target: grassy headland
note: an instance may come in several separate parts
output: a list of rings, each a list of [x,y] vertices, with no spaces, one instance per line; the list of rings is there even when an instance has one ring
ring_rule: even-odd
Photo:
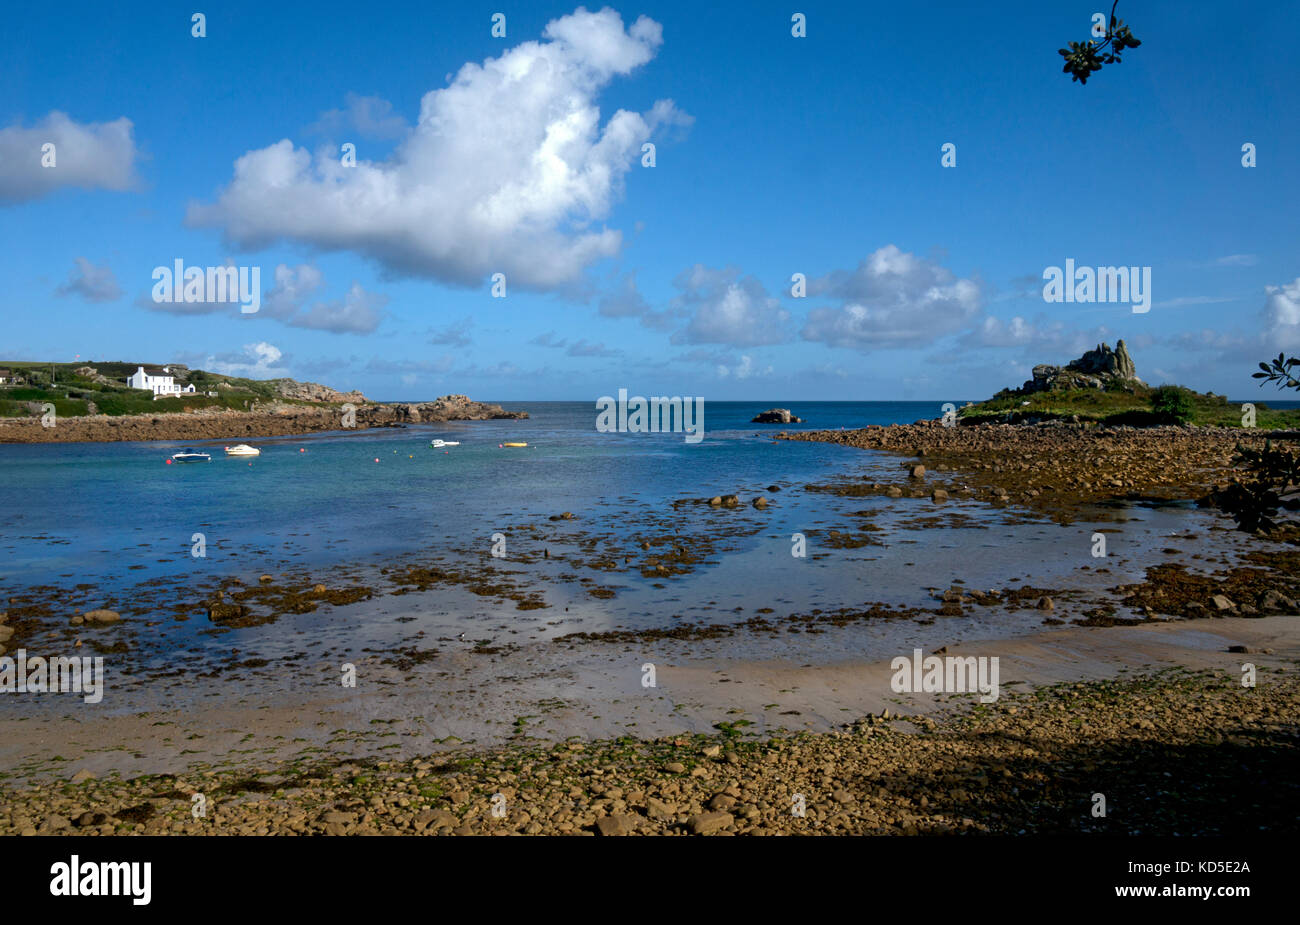
[[[53,404],[58,417],[79,417],[97,414],[112,416],[176,413],[211,408],[245,411],[258,401],[294,401],[281,394],[278,384],[289,380],[256,380],[173,366],[178,384],[193,384],[195,393],[155,399],[150,391],[132,388],[125,381],[143,364],[123,362],[53,363],[0,361],[0,367],[8,369],[20,382],[0,384],[0,417],[22,418],[41,413],[33,405]]]
[[[1243,406],[1214,393],[1200,393],[1178,386],[1151,387],[1144,385],[1110,382],[1103,388],[1076,388],[1033,392],[1020,389],[1004,389],[989,399],[960,409],[957,416],[963,424],[1028,422],[1044,420],[1075,420],[1109,425],[1154,426],[1182,423],[1203,427],[1243,427]],[[1255,426],[1264,429],[1282,429],[1300,427],[1300,409],[1272,409],[1262,402],[1253,402],[1255,409]],[[1179,389],[1186,397],[1189,414],[1181,421],[1157,409],[1156,402],[1163,395],[1162,390]]]

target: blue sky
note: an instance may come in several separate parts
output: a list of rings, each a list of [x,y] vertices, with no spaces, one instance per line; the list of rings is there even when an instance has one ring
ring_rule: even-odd
[[[0,64],[0,268],[7,285],[0,359],[176,361],[237,374],[307,378],[383,399],[423,399],[453,391],[493,400],[591,399],[623,389],[724,399],[976,399],[1025,380],[1036,362],[1063,363],[1099,341],[1127,340],[1143,378],[1245,397],[1259,394],[1249,375],[1257,361],[1300,344],[1300,234],[1294,4],[1196,5],[1121,1],[1119,13],[1143,44],[1081,86],[1062,74],[1057,48],[1087,38],[1096,2],[1035,3],[769,4],[643,3],[582,9],[570,4],[203,4],[207,36],[192,37],[190,14],[170,4],[19,6],[7,11],[9,46]],[[153,269],[184,265],[260,267],[262,299],[255,315],[223,303],[160,305],[152,300]],[[1144,314],[1123,303],[1045,303],[1042,272],[1070,259],[1080,266],[1151,266],[1152,308]],[[43,140],[56,141],[56,166],[40,167]],[[356,168],[339,164],[341,143],[356,145]],[[807,37],[790,35],[794,11],[806,14]],[[505,273],[506,299],[492,298],[492,273]],[[956,144],[956,167],[940,166],[943,144]],[[1255,144],[1257,167],[1242,167],[1242,144]],[[495,12],[506,14],[506,37],[490,35]],[[791,296],[794,273],[807,277],[806,297]],[[655,167],[641,166],[644,142],[655,144]]]

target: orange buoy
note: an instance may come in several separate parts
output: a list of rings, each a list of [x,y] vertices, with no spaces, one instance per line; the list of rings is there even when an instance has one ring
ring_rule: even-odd
[[[166,459],[165,461],[167,465],[171,465],[173,461],[170,459]]]

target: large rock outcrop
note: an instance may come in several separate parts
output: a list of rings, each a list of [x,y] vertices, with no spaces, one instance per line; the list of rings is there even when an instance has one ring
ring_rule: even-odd
[[[368,401],[360,391],[340,392],[327,386],[311,382],[301,382],[288,378],[272,380],[276,394],[280,397],[293,400],[316,402],[343,403],[347,402],[363,403]]]
[[[789,409],[779,408],[775,408],[760,413],[753,418],[750,423],[777,423],[782,424],[803,423],[802,419],[794,415]]]
[[[1112,384],[1119,384],[1123,386],[1142,386],[1146,385],[1136,375],[1135,365],[1123,340],[1119,340],[1114,351],[1104,342],[1063,367],[1045,364],[1035,366],[1032,372],[1033,378],[1023,385],[1021,391],[1026,393],[1054,390],[1079,389],[1103,389]]]

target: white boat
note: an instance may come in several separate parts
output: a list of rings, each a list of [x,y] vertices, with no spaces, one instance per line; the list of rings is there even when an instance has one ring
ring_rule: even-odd
[[[245,444],[224,447],[225,453],[229,456],[256,456],[260,455],[260,449],[255,448]]]
[[[173,454],[172,459],[177,462],[206,462],[210,461],[210,454],[187,448],[180,452]]]
[[[430,442],[431,447],[436,448],[459,446],[460,445],[459,441],[447,441],[440,439],[435,439]]]

